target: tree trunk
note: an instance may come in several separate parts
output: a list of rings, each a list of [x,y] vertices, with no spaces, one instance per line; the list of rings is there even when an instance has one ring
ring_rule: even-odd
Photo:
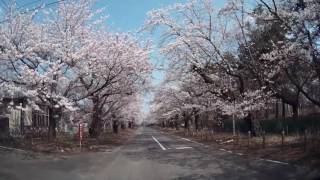
[[[250,112],[247,116],[246,118],[245,116],[245,120],[248,126],[248,131],[250,131],[252,136],[256,136],[256,128],[255,123],[256,123],[251,113]]]
[[[285,109],[286,111],[285,107],[285,103],[282,99],[282,117],[284,120],[286,116]]]
[[[117,134],[118,132],[118,126],[119,124],[117,120],[114,120],[113,123],[113,133]]]
[[[179,130],[179,123],[176,119],[175,124],[176,131],[177,130]]]
[[[276,119],[280,118],[279,117],[279,104],[277,99],[276,102],[276,110],[275,115],[276,113]]]
[[[203,119],[202,117],[200,121],[201,125],[201,130],[205,129],[204,128],[204,124]]]
[[[49,113],[49,122],[48,137],[50,139],[52,139],[56,137],[56,121],[54,117],[54,112],[55,112],[53,107],[48,107]]]
[[[299,114],[298,113],[298,105],[297,104],[295,105],[291,105],[292,107],[293,114],[293,118],[297,118]]]
[[[121,129],[125,129],[126,127],[124,122],[122,120],[121,125]]]
[[[251,131],[252,124],[251,126],[252,123],[251,118],[250,112],[244,119],[245,123],[246,121],[247,126],[247,130],[250,131]]]
[[[178,113],[175,117],[174,121],[176,130],[179,130],[179,124],[180,124],[179,120],[179,116]]]
[[[183,113],[184,128],[186,129],[189,129],[189,116],[184,112]]]
[[[253,125],[253,131],[252,135],[255,136],[260,136],[262,133],[262,128],[259,120],[255,118],[252,119]]]
[[[53,99],[52,100],[52,96],[49,101],[50,102],[50,106],[48,107],[49,113],[49,121],[48,134],[48,138],[51,139],[55,138],[56,136],[56,119],[54,117],[56,113],[54,107],[55,103]],[[51,86],[51,93],[56,93],[56,89],[57,85],[56,83],[52,83]],[[57,80],[57,75],[54,75],[53,78],[53,80]]]
[[[101,114],[101,109],[99,107],[99,103],[98,98],[93,98],[93,102],[94,106],[93,109],[92,120],[90,125],[89,132],[90,137],[95,138],[99,136],[101,132],[102,123]]]
[[[189,121],[188,117],[185,117],[184,121],[184,125],[185,129],[189,129]]]
[[[174,129],[174,122],[172,121],[168,121],[170,126],[170,128]]]
[[[90,137],[95,138],[99,136],[101,131],[101,119],[98,113],[96,112],[93,113],[93,114],[91,123],[89,129],[89,133]]]
[[[199,115],[197,112],[195,115],[195,128],[197,132],[199,129]]]

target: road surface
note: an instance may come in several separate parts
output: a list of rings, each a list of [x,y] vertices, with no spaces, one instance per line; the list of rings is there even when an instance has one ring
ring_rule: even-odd
[[[156,180],[179,179],[259,179],[315,179],[320,176],[318,171],[291,165],[280,162],[261,159],[252,159],[244,155],[231,153],[221,149],[215,149],[209,148],[200,143],[174,136],[170,136],[153,129],[147,128],[139,128],[135,137],[125,145],[109,152],[90,153],[65,157],[59,157],[8,150],[0,150],[0,180]]]

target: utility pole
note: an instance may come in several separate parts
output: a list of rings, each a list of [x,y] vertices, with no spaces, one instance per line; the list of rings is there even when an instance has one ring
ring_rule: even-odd
[[[233,105],[233,111],[232,115],[233,129],[233,136],[236,136],[236,132],[235,127],[236,129],[235,124],[235,100],[234,98]]]
[[[233,109],[232,116],[233,130],[233,136],[236,136],[236,131],[235,128],[236,130],[235,123],[235,103],[236,97],[235,99],[235,94],[233,94]],[[230,91],[231,93],[232,85],[232,81],[230,76],[229,81]]]

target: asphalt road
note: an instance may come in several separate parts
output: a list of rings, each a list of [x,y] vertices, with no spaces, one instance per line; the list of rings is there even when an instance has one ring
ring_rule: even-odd
[[[202,144],[178,137],[166,135],[150,128],[142,128],[137,131],[136,136],[125,145],[110,152],[90,153],[65,157],[52,156],[15,151],[5,150],[0,150],[0,180],[151,180],[184,179],[291,179],[315,179],[320,176],[319,171],[309,169],[305,167],[295,166],[279,162],[275,162],[262,159],[254,159],[240,154],[236,154],[222,150],[209,148]]]

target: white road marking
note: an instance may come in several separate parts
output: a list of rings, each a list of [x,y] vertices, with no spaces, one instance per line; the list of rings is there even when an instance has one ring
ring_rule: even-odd
[[[224,149],[220,149],[218,150],[222,151],[230,153],[232,153],[234,152]]]
[[[288,165],[289,163],[278,161],[267,159],[265,159],[259,158],[259,160],[271,162],[281,164]],[[218,150],[224,151],[229,153],[233,153],[234,152],[223,149],[220,149]],[[241,156],[244,154],[240,153],[236,153],[236,154]]]
[[[192,149],[192,147],[176,147],[175,149],[179,150],[184,149]]]
[[[262,159],[266,161],[275,163],[288,165],[288,163],[279,161],[272,160],[266,159]]]
[[[204,145],[204,144],[194,141],[191,140],[186,138],[181,138],[181,139],[191,142],[202,145]]]
[[[232,139],[221,143],[219,144],[222,144],[229,143],[235,141]]]
[[[162,150],[166,150],[166,148],[153,136],[152,135],[153,140],[158,143],[158,144],[161,148]]]
[[[0,148],[5,149],[19,151],[24,152],[28,152],[27,151],[20,149],[8,147],[2,146],[0,146]]]

